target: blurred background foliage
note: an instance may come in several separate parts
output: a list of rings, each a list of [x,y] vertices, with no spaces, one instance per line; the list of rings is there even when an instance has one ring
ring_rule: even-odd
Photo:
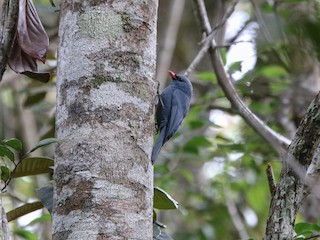
[[[267,219],[270,199],[270,193],[265,171],[267,163],[271,163],[277,180],[281,166],[278,156],[237,114],[231,107],[217,83],[209,58],[205,57],[191,74],[194,90],[191,109],[179,131],[172,140],[164,146],[155,165],[155,185],[163,189],[179,202],[179,210],[161,211],[157,212],[158,220],[167,226],[167,232],[175,239],[262,239]],[[249,107],[267,124],[288,138],[292,137],[302,117],[311,101],[320,88],[320,2],[313,0],[274,0],[244,1],[240,0],[234,12],[224,26],[218,31],[217,38],[219,49],[225,57],[226,68],[232,78],[237,89]],[[25,151],[35,145],[39,140],[54,136],[55,76],[46,84],[15,74],[8,69],[0,85],[0,139],[18,138],[22,140]],[[202,34],[194,10],[193,2],[182,0],[160,0],[158,20],[158,66],[157,79],[163,88],[170,80],[167,72],[169,68],[176,72],[184,72],[201,47]],[[35,189],[45,186],[51,179],[50,174],[16,179],[10,183],[6,192],[2,194],[4,208],[8,211],[22,204],[36,199]],[[14,234],[14,239],[50,239],[50,219],[45,209],[35,214],[26,216],[11,223],[10,228]],[[56,7],[52,7],[49,0],[33,0],[50,39],[50,46],[46,64],[39,66],[44,69],[55,67],[58,35],[59,1],[55,0]],[[310,196],[302,207],[297,222],[317,223],[319,212],[318,196]],[[218,25],[230,5],[231,1],[221,0],[209,1],[205,3],[213,25]],[[54,148],[52,146],[37,150],[36,155],[54,157]],[[40,219],[35,222],[31,222],[36,218]]]

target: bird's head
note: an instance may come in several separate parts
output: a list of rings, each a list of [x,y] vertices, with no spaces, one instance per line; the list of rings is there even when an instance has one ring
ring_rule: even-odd
[[[169,72],[170,76],[171,74],[172,80],[177,81],[184,82],[190,84],[190,81],[186,76],[182,75],[175,74],[174,72],[170,70]]]

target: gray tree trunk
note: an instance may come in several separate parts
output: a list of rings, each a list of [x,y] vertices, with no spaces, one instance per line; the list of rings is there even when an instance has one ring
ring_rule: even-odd
[[[0,0],[0,80],[1,82],[7,64],[13,41],[16,30],[16,27],[18,15],[18,10],[19,0]]]
[[[300,207],[305,196],[310,192],[319,194],[318,184],[320,160],[319,156],[320,130],[320,120],[319,116],[320,110],[320,92],[309,107],[307,112],[302,121],[292,142],[289,147],[289,152],[283,159],[284,161],[279,180],[275,192],[272,197],[269,211],[269,215],[267,223],[265,239],[268,240],[274,240],[293,239],[296,215]]]
[[[55,186],[53,220],[53,239],[152,239],[153,168],[150,161],[154,129],[153,114],[156,84],[154,80],[156,63],[156,25],[158,1],[144,1],[128,0],[124,1],[64,0],[61,5],[61,19],[59,32],[60,40],[58,52],[56,135],[62,142],[57,146],[54,179]]]

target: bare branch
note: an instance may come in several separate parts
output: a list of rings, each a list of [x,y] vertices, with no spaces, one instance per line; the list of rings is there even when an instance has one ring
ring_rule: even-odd
[[[247,27],[252,21],[251,20],[247,20],[243,25],[233,37],[227,41],[230,45],[231,44],[235,42],[236,40]]]
[[[247,232],[237,209],[236,205],[234,201],[230,195],[229,191],[225,189],[224,193],[225,197],[226,203],[227,208],[232,221],[241,239],[248,239],[249,237],[248,233]]]
[[[198,52],[198,53],[187,69],[184,74],[188,77],[189,73],[193,71],[194,69],[200,62],[203,58],[207,52],[210,46],[212,41],[216,35],[217,30],[225,24],[227,20],[231,15],[234,11],[235,7],[239,0],[234,0],[233,2],[221,21],[208,36],[201,41],[202,47]]]
[[[266,171],[269,187],[271,195],[272,197],[274,193],[276,188],[276,184],[274,175],[272,167],[270,163],[268,163],[267,166]]]
[[[216,49],[216,44],[214,39],[212,39],[210,49],[210,56],[219,84],[223,90],[226,96],[233,106],[250,126],[266,140],[279,154],[283,154],[287,152],[287,148],[290,143],[290,140],[279,134],[270,128],[248,108],[242,100],[237,92],[224,68],[223,62],[219,53]],[[207,34],[211,33],[212,30],[211,27],[203,0],[194,0],[203,30]]]

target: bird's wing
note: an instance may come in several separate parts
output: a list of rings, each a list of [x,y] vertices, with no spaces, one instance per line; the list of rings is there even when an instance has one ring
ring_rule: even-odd
[[[164,143],[169,140],[178,129],[188,110],[190,105],[190,97],[184,93],[184,92],[179,89],[174,90],[174,91],[172,95],[171,102],[171,107],[168,121],[167,125],[166,134],[164,141]]]
[[[157,126],[158,130],[160,130],[165,126],[167,125],[168,117],[170,113],[171,100],[171,96],[170,91],[166,90],[159,96],[159,102],[156,109],[156,118]]]

